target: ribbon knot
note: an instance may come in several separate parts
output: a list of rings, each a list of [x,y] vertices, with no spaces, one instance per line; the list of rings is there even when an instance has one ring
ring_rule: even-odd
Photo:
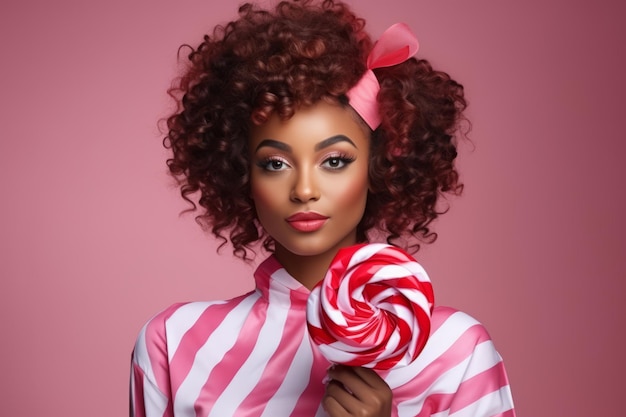
[[[381,124],[381,118],[377,98],[380,86],[372,69],[392,66],[404,62],[416,54],[419,48],[418,40],[405,23],[396,23],[386,30],[375,44],[367,58],[367,70],[357,84],[346,93],[352,108],[359,114],[373,131]]]

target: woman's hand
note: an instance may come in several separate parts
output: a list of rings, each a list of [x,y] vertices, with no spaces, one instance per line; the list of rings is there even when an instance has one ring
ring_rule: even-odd
[[[373,370],[361,367],[351,367],[340,365],[335,365],[329,369],[328,376],[329,380],[323,400],[323,405],[328,414],[332,417],[345,417],[349,416],[366,417],[391,417],[392,391],[383,379]]]

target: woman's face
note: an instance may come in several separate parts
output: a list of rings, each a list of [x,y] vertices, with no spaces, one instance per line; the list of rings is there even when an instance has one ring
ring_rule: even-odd
[[[356,243],[356,228],[363,216],[368,190],[369,133],[355,118],[351,109],[323,102],[301,109],[291,118],[283,122],[274,114],[264,125],[253,128],[250,141],[251,163],[251,190],[258,217],[265,230],[276,241],[276,253],[304,256],[334,255],[339,248]]]

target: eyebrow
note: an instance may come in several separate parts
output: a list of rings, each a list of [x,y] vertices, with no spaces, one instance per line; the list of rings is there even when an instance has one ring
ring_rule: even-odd
[[[314,148],[316,152],[339,142],[346,142],[358,149],[354,142],[345,135],[335,135],[324,140],[316,144]],[[271,147],[287,152],[292,152],[292,148],[289,145],[279,141],[271,139],[265,139],[259,143],[255,150],[256,151],[263,147]]]
[[[255,150],[256,151],[264,147],[270,147],[278,149],[287,152],[291,152],[292,150],[291,146],[288,145],[282,142],[271,139],[265,139],[259,143]]]
[[[335,135],[316,144],[314,148],[317,152],[318,151],[339,142],[347,142],[353,146],[353,147],[358,149],[354,142],[344,135]]]

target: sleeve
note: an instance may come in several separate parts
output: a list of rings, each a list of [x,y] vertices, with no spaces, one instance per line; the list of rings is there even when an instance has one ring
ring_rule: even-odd
[[[515,417],[515,413],[508,378],[503,362],[484,326],[472,317],[460,311],[446,307],[435,307],[433,314],[433,330],[425,348],[414,363],[389,375],[389,383],[393,388],[399,416],[424,417]]]
[[[478,417],[515,417],[510,386],[503,362],[492,342],[488,341],[477,346],[469,360],[466,374],[450,404],[450,417],[463,417],[467,416]]]
[[[173,412],[170,385],[169,363],[167,346],[166,325],[167,319],[180,305],[174,305],[154,317],[144,325],[139,334],[132,354],[131,363],[130,388],[130,417],[173,417]]]
[[[457,354],[465,351],[460,356],[465,358],[458,363],[456,373],[459,377],[456,391],[449,399],[449,417],[516,417],[508,378],[503,361],[485,327],[473,318],[463,312],[455,312],[456,319],[464,322],[466,329],[456,343]]]

